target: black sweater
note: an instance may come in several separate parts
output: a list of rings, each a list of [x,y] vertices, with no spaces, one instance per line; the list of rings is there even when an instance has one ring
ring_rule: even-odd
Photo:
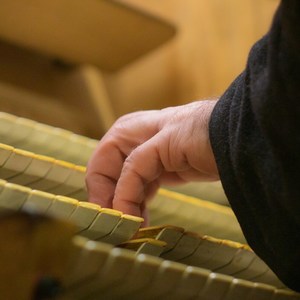
[[[218,102],[212,114],[210,122],[210,136],[222,183],[230,203],[238,219],[249,244],[253,249],[271,268],[285,284],[296,291],[300,291],[300,132],[300,0],[283,0],[277,11],[271,28],[268,34],[255,44],[250,53],[246,69],[232,84]]]

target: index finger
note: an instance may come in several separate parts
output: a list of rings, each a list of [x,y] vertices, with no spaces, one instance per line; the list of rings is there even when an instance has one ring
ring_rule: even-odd
[[[149,189],[154,185],[157,186],[157,181],[160,177],[163,171],[163,167],[156,145],[156,138],[154,137],[132,151],[124,163],[122,171],[116,187],[115,194],[113,201],[113,208],[132,215],[143,217],[145,207],[145,203]]]
[[[123,153],[121,149],[115,145],[110,143],[102,143],[100,142],[96,150],[90,160],[88,164],[86,178],[86,183],[90,202],[96,203],[104,207],[112,208],[112,202],[114,195],[116,184],[120,175],[124,161],[127,155]]]

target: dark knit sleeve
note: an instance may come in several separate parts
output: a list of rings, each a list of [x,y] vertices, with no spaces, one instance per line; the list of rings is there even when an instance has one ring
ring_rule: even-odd
[[[210,122],[210,139],[224,189],[250,246],[271,268],[286,285],[295,290],[300,291],[300,74],[300,0],[283,0],[277,11],[271,28],[268,34],[255,44],[250,53],[246,69],[232,84],[218,102],[212,114]]]

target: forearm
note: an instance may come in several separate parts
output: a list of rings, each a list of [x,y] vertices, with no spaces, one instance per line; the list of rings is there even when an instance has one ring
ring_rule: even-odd
[[[240,75],[218,102],[211,116],[210,129],[210,136],[220,175],[225,191],[249,243],[253,248],[271,267],[285,283],[296,289],[300,280],[300,272],[296,266],[300,265],[300,205],[298,200],[300,196],[297,175],[300,161],[299,120],[299,104],[294,104],[299,98],[299,52],[294,50],[300,45],[285,38],[290,36],[291,25],[287,20],[290,10],[298,5],[299,15],[299,1],[284,1],[286,11],[279,10],[276,16],[270,33],[255,45],[250,54],[247,67],[244,73]],[[291,249],[286,246],[292,243],[296,246]]]

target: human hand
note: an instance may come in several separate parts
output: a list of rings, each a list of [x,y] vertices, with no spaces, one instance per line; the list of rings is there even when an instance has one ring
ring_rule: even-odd
[[[190,181],[203,181],[218,180],[219,176],[209,139],[208,123],[216,101],[198,101],[186,105],[151,111],[143,111],[129,114],[119,118],[101,140],[98,145],[88,164],[87,170],[86,181],[90,201],[99,204],[103,207],[113,208],[128,214],[144,217],[147,221],[146,206],[146,201],[153,196],[161,184],[178,184]]]

